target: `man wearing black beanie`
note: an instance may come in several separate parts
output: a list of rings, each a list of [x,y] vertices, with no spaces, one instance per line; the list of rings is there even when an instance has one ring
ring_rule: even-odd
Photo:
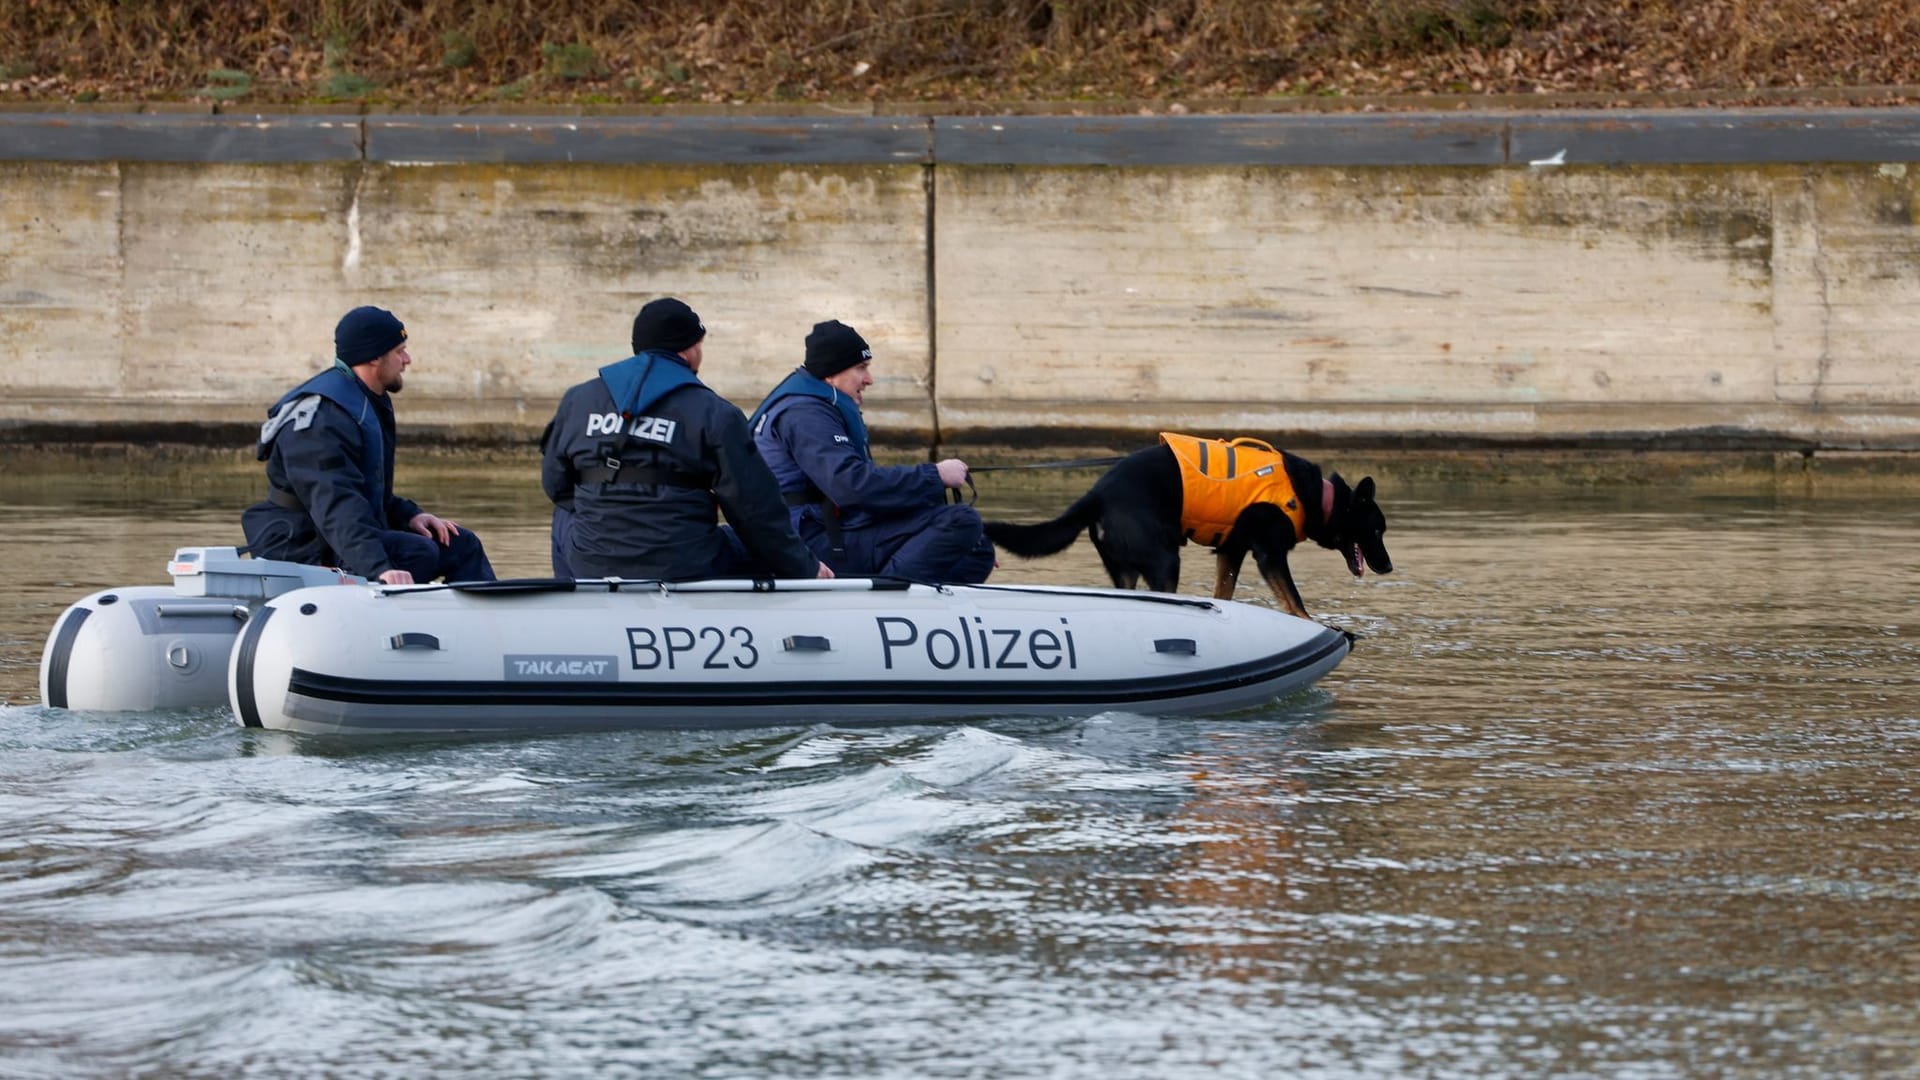
[[[685,580],[720,577],[833,577],[792,530],[775,481],[756,451],[742,412],[696,378],[704,360],[705,325],[685,302],[661,297],[643,306],[633,321],[632,357],[600,368],[599,375],[566,391],[543,441],[542,486],[555,506],[555,565],[576,576]]]
[[[243,512],[242,527],[254,556],[333,567],[392,585],[444,579],[451,581],[493,581],[494,574],[478,536],[392,493],[396,427],[390,394],[401,391],[410,358],[405,327],[391,312],[367,305],[348,312],[335,327],[335,363],[280,398],[262,427],[256,456],[267,463],[268,498]]]
[[[861,408],[865,390],[872,384],[870,347],[857,331],[835,319],[816,324],[805,340],[804,362],[769,394],[751,419],[757,446],[778,480],[796,530],[818,556],[839,575],[894,577],[923,582],[977,583],[985,580],[994,566],[994,552],[978,514],[970,505],[946,503],[946,493],[967,483],[967,466],[959,458],[906,466],[879,466],[873,462]]]

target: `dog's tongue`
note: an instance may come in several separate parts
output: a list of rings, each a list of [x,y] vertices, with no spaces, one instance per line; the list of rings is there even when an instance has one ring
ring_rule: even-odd
[[[1351,572],[1356,578],[1364,577],[1365,567],[1364,560],[1359,545],[1354,544],[1344,553]]]

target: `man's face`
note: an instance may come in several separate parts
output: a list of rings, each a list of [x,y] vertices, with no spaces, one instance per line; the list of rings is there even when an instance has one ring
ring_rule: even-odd
[[[375,384],[388,393],[399,392],[403,387],[405,370],[410,365],[411,360],[407,345],[401,344],[375,362]]]
[[[874,382],[870,372],[871,360],[861,362],[826,378],[824,382],[854,399],[857,405],[863,405],[863,391]]]

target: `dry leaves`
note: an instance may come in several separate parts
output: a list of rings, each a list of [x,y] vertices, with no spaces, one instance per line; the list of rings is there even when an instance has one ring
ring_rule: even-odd
[[[390,104],[736,102],[1111,100],[1380,95],[1690,92],[1730,104],[1772,88],[1920,86],[1920,5],[1882,0],[1699,0],[1687,4],[1548,0],[1019,0],[767,0],[750,4],[584,0],[560,7],[529,0],[477,0],[455,5],[383,0],[283,0],[277,4],[195,0],[133,5],[118,0],[19,0],[0,7],[0,100],[165,101],[207,97],[214,70],[246,73],[243,105],[350,100]]]

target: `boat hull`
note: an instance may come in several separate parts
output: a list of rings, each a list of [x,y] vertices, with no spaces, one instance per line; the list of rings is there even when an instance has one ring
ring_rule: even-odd
[[[232,599],[181,596],[173,586],[127,586],[97,592],[79,600],[63,612],[46,638],[40,671],[40,700],[50,707],[95,711],[146,711],[220,706],[224,698],[228,654],[250,612],[245,602]]]
[[[47,707],[94,711],[128,712],[219,707],[227,701],[230,652],[245,622],[265,600],[293,589],[363,583],[364,579],[338,570],[287,562],[246,558],[232,546],[178,548],[167,565],[172,586],[122,586],[93,593],[70,605],[56,620],[44,646],[40,672],[40,698]]]
[[[1254,605],[1114,590],[903,586],[861,581],[741,583],[508,582],[479,586],[309,588],[282,595],[259,609],[231,653],[228,690],[234,711],[244,725],[308,733],[412,733],[735,727],[801,722],[861,724],[923,723],[986,716],[1077,716],[1111,709],[1200,715],[1253,707],[1310,684],[1338,664],[1351,647],[1344,633]]]

